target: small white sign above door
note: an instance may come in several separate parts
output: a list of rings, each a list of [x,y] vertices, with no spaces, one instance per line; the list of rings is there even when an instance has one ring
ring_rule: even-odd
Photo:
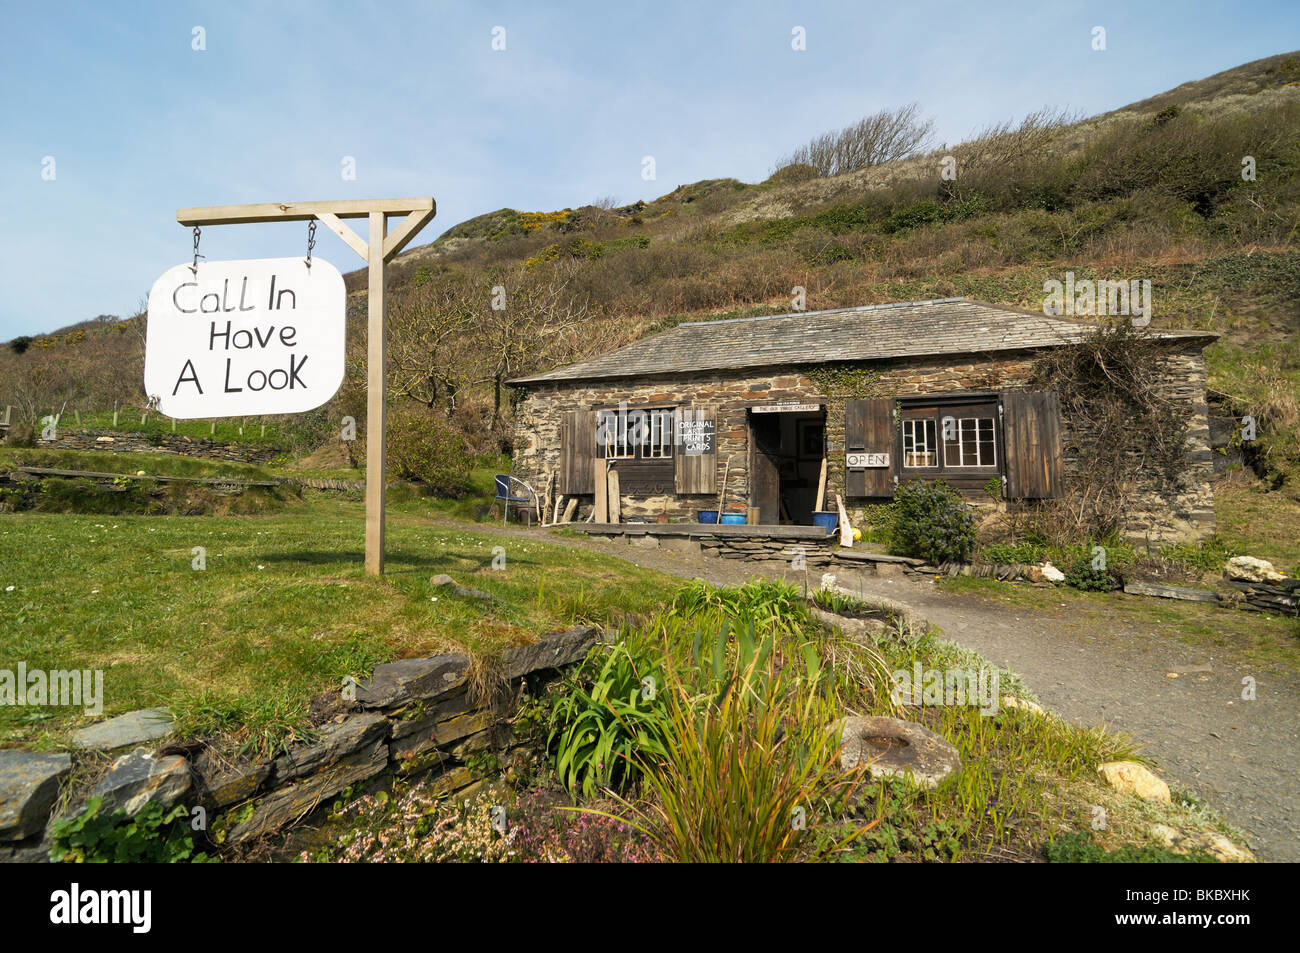
[[[846,457],[846,464],[848,469],[888,468],[890,464],[890,453],[847,452]]]
[[[754,406],[750,408],[751,412],[756,413],[806,412],[821,410],[821,403],[785,403]]]

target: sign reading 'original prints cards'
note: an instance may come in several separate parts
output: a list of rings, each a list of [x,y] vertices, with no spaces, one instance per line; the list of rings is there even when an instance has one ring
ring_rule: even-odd
[[[682,452],[687,456],[696,456],[714,453],[716,448],[716,427],[715,420],[711,418],[692,417],[684,412],[679,424]]]
[[[302,258],[201,262],[196,275],[188,264],[172,267],[157,280],[149,294],[145,368],[145,391],[160,412],[179,419],[303,412],[324,404],[336,393],[344,377],[346,295],[342,277],[334,265],[315,257],[309,270]]]

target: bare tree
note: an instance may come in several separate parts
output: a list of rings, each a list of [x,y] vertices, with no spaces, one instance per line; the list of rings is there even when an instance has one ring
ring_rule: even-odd
[[[840,130],[819,135],[777,163],[777,170],[794,165],[808,165],[821,176],[836,175],[907,157],[922,152],[932,135],[933,120],[920,118],[918,104],[912,103],[900,108],[882,110]]]

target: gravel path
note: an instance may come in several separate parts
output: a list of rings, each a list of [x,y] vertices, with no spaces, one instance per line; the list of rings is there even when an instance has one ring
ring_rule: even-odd
[[[927,581],[859,575],[836,569],[842,586],[902,601],[942,628],[948,638],[1019,674],[1044,704],[1077,724],[1103,724],[1133,734],[1167,779],[1195,794],[1247,834],[1247,843],[1261,860],[1300,862],[1300,685],[1300,673],[1262,671],[1234,648],[1195,648],[1171,635],[1122,621],[1108,627],[1064,612],[1058,615],[1011,608],[970,595],[946,593]],[[686,578],[701,578],[715,584],[735,584],[757,574],[783,575],[781,564],[744,562],[596,539],[554,537],[553,542],[606,552],[632,562]],[[1256,700],[1241,699],[1244,677],[1256,678]]]

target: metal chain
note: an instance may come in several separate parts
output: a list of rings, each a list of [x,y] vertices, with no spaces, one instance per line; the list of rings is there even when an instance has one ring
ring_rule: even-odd
[[[203,256],[199,254],[200,236],[200,226],[193,226],[193,262],[191,268],[193,274],[197,277],[197,267],[198,259]]]
[[[311,257],[315,242],[316,220],[309,221],[308,231],[307,254],[305,262],[307,269],[310,270],[311,266]]]

